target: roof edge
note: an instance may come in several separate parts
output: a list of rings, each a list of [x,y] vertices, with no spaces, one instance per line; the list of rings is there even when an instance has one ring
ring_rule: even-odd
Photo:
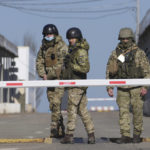
[[[146,14],[142,20],[140,24],[140,29],[139,36],[141,36],[144,32],[146,28],[150,25],[150,8],[146,13]]]

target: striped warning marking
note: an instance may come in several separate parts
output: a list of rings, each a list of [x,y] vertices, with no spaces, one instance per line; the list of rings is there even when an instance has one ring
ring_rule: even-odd
[[[91,106],[90,111],[94,111],[103,112],[114,111],[115,110],[113,106],[98,106],[94,107],[96,106]]]
[[[136,86],[149,86],[150,84],[150,79],[115,79],[110,80],[108,79],[91,79],[89,80],[84,79],[80,80],[49,80],[45,81],[39,80],[21,81],[0,81],[0,87],[3,88],[12,88],[23,87],[27,88],[32,87],[74,87],[85,86],[83,87],[92,86],[109,86],[107,85],[116,86],[123,86],[127,85]]]
[[[0,148],[0,150],[19,150],[19,148]]]
[[[52,138],[40,138],[38,139],[0,139],[0,143],[4,143],[2,144],[9,143],[41,143],[52,144]],[[74,138],[75,143],[84,143],[85,139],[84,141],[84,138]],[[147,138],[141,138],[141,142],[150,142],[150,138],[149,137]],[[2,150],[18,150],[18,148],[4,148],[6,149],[2,148]],[[110,138],[106,138],[105,141],[109,142],[112,140],[109,140]],[[102,142],[104,142],[104,140],[99,140]],[[113,139],[118,139],[116,138],[111,138]],[[99,143],[98,140],[97,141],[96,139],[97,143]],[[1,147],[0,149],[1,150]]]
[[[23,83],[6,83],[6,86],[23,86]]]
[[[126,84],[126,81],[110,81],[109,84]]]
[[[77,83],[75,82],[59,82],[59,85],[75,85]]]
[[[51,144],[52,142],[52,138],[38,138],[36,139],[0,139],[0,143],[46,143]]]

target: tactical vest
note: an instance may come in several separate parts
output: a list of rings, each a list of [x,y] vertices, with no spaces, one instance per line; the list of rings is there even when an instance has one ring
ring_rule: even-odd
[[[42,47],[42,51],[43,55],[42,53],[44,59],[45,71],[46,69],[47,76],[49,80],[54,79],[59,79],[61,74],[62,69],[63,59],[59,57],[63,57],[58,55],[60,55],[57,46],[57,44],[54,45],[49,47],[50,48]]]
[[[86,73],[76,72],[72,70],[71,71],[71,67],[67,68],[69,69],[69,75],[70,73],[69,78],[70,79],[86,79],[87,77]],[[77,55],[77,51],[81,49],[79,48],[73,48],[75,49],[71,51],[70,56],[70,60],[69,61],[75,65],[79,65],[77,64],[76,63],[76,59],[78,56]]]
[[[45,60],[44,58],[45,62],[45,66],[47,67],[51,67],[57,64],[58,58],[56,51],[57,49],[55,45],[54,47],[52,47],[48,48],[45,52],[45,58],[44,56]]]
[[[138,49],[138,47],[137,47],[124,54],[125,58],[125,62],[123,64],[121,61],[117,60],[118,67],[117,78],[124,79],[140,78],[143,78],[144,77],[144,73],[142,68],[140,67],[136,67],[135,56]],[[117,58],[121,53],[122,55],[122,51],[119,49],[116,50]]]

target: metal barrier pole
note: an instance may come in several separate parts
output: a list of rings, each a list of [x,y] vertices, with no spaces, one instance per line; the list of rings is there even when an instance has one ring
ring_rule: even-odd
[[[40,87],[79,87],[84,86],[82,87],[93,86],[125,86],[129,85],[133,87],[140,86],[150,86],[150,79],[112,79],[114,80],[108,79],[90,79],[86,80],[42,80],[18,81],[1,81],[0,83],[0,87],[3,88],[15,88],[22,87],[20,88]]]

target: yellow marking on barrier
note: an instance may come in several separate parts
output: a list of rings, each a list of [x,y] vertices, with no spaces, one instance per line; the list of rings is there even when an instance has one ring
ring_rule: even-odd
[[[44,138],[44,143],[51,144],[52,144],[52,138]]]
[[[0,143],[44,143],[51,144],[52,142],[52,138],[38,138],[36,139],[0,139]]]

